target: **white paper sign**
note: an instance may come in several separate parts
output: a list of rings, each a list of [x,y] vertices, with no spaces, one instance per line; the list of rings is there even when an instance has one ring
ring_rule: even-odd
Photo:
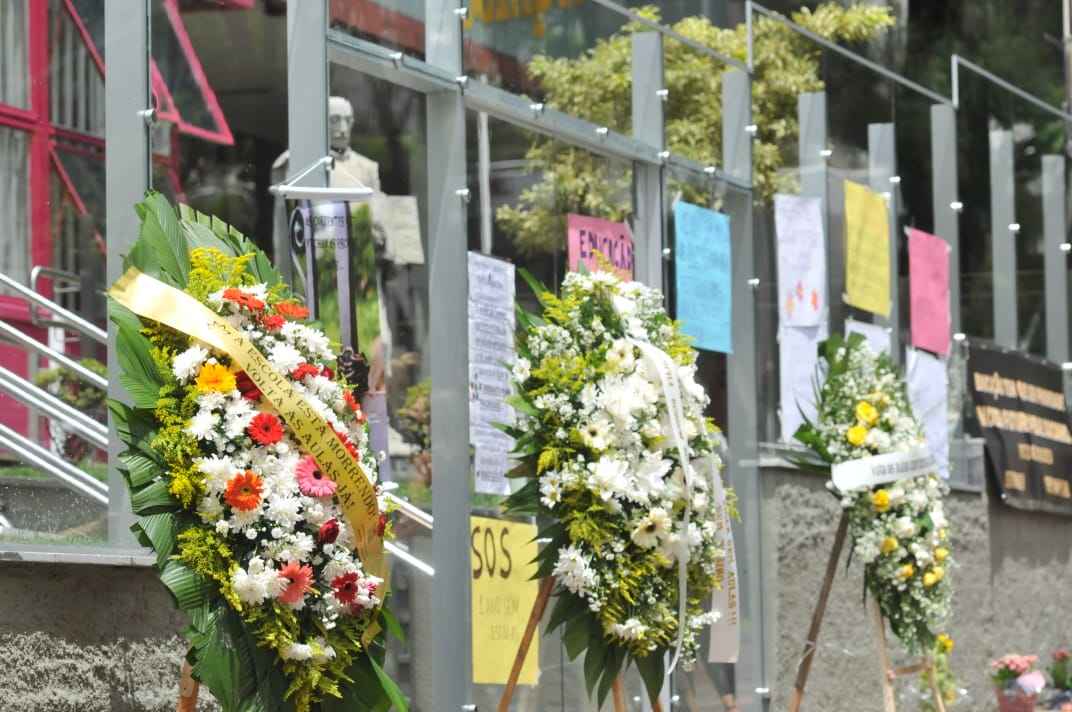
[[[826,261],[820,198],[789,195],[776,195],[774,199],[777,248],[779,323],[783,326],[817,326],[823,321],[827,309],[826,296]]]
[[[818,356],[818,344],[829,336],[826,322],[814,327],[783,327],[779,329],[779,341],[781,433],[783,441],[792,442],[796,431],[804,421],[804,416],[814,422],[816,415],[816,370],[820,363]]]
[[[511,467],[509,452],[513,445],[512,439],[496,428],[495,424],[513,424],[514,411],[505,401],[511,392],[509,367],[515,359],[514,335],[515,325],[515,269],[512,264],[470,251],[468,258],[469,426],[471,444],[475,447],[476,492],[507,495],[510,490],[505,474]]]
[[[371,213],[377,233],[377,238],[381,240],[384,247],[384,258],[395,264],[424,264],[424,255],[421,240],[421,235],[417,200],[415,196],[389,196],[378,192],[371,199]]]
[[[890,352],[891,339],[889,331],[887,327],[859,321],[852,319],[846,319],[845,324],[845,332],[846,336],[853,333],[857,333],[863,336],[873,352],[877,354]]]
[[[835,464],[831,467],[833,483],[840,492],[847,492],[934,473],[937,468],[928,448],[922,447],[906,452],[898,452],[857,459]]]
[[[906,364],[909,400],[915,415],[922,425],[928,446],[935,460],[939,474],[947,480],[949,476],[949,430],[948,407],[948,385],[946,364],[945,360],[923,351],[909,348],[907,352]]]

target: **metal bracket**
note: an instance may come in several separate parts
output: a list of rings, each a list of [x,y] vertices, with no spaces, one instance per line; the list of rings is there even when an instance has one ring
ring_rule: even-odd
[[[151,108],[140,110],[136,113],[143,121],[147,127],[155,126],[157,111],[155,107],[151,107]]]
[[[471,194],[470,189],[466,188],[456,189],[455,194],[462,199],[464,203],[468,204],[471,199]]]

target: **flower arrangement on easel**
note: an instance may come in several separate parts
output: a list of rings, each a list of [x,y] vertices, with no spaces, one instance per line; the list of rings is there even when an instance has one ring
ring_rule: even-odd
[[[940,643],[951,650],[952,642],[941,630],[951,611],[952,591],[947,571],[954,565],[943,501],[947,489],[934,468],[919,425],[911,411],[904,379],[886,354],[874,354],[861,335],[854,334],[845,339],[835,335],[819,346],[826,374],[818,392],[816,421],[805,421],[795,436],[829,466],[834,476],[830,486],[841,502],[842,514],[820,600],[814,612],[790,710],[799,710],[834,571],[846,536],[852,540],[852,554],[864,564],[864,584],[879,645],[885,706],[888,711],[895,709],[891,680],[900,675],[926,671],[937,710],[944,710],[944,697],[940,692],[932,653]],[[909,652],[922,657],[920,664],[894,668],[889,659],[885,629],[886,623]],[[858,486],[838,488],[840,472],[863,473]],[[840,482],[853,481],[849,473]]]
[[[502,428],[515,439],[515,457],[521,462],[509,475],[525,482],[505,503],[509,513],[538,516],[541,537],[548,541],[539,554],[540,591],[513,669],[518,673],[529,643],[552,595],[555,599],[546,630],[560,629],[570,658],[583,654],[587,689],[600,705],[613,690],[616,709],[622,709],[620,675],[631,662],[639,670],[655,709],[669,665],[690,665],[697,658],[701,631],[724,615],[736,621],[736,611],[705,610],[706,599],[719,588],[732,586],[732,539],[728,530],[735,503],[721,483],[720,431],[701,414],[709,399],[695,380],[695,352],[663,308],[660,292],[604,272],[567,274],[559,297],[526,276],[542,307],[540,315],[519,313],[518,358],[512,370],[517,393],[510,400],[519,417],[515,425]],[[498,707],[508,709],[516,673]]]
[[[288,712],[407,709],[404,697],[383,670],[383,629],[399,630],[385,606],[387,595],[382,547],[387,521],[364,416],[347,380],[335,371],[336,355],[324,333],[306,322],[308,314],[259,249],[227,225],[183,207],[181,217],[163,197],[154,193],[136,207],[142,222],[140,237],[124,260],[127,271],[110,291],[110,316],[117,328],[117,354],[129,400],[108,403],[126,450],[119,456],[137,521],[133,528],[141,542],[155,551],[161,579],[191,622],[185,633],[190,645],[178,709],[194,709],[199,684],[206,685],[226,712]]]

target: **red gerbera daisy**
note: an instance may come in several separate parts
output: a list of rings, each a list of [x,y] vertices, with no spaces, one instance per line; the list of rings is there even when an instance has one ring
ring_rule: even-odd
[[[288,319],[295,320],[301,320],[306,319],[309,315],[309,310],[305,307],[295,302],[278,302],[274,307],[276,313]]]
[[[355,460],[359,460],[359,452],[353,442],[344,433],[337,431],[334,431],[336,435],[343,444],[349,453]]]
[[[307,376],[315,376],[320,375],[320,369],[313,365],[308,363],[302,363],[290,373],[291,377],[294,381],[302,381]]]
[[[247,434],[256,442],[262,445],[271,445],[280,441],[283,436],[283,428],[279,419],[274,414],[263,412],[255,416],[247,428]]]
[[[261,325],[269,332],[279,331],[286,321],[284,317],[277,314],[272,314],[270,315],[264,315],[261,320]]]
[[[236,288],[232,287],[224,290],[223,294],[223,298],[233,302],[242,307],[256,311],[262,311],[265,307],[265,303],[261,300]]]
[[[381,512],[378,522],[377,527],[377,536],[382,538],[386,530],[388,522],[388,517],[385,512]]]
[[[343,395],[346,403],[355,414],[358,423],[365,423],[365,415],[362,409],[361,405],[349,390],[345,390]]]
[[[257,402],[262,398],[262,393],[259,388],[248,375],[243,371],[235,373],[236,387],[244,398],[251,401]]]
[[[229,480],[224,497],[228,505],[237,510],[248,511],[257,507],[261,500],[262,481],[253,471],[247,470],[244,472],[236,475]]]
[[[280,602],[290,605],[300,604],[306,593],[312,590],[313,571],[311,567],[292,560],[285,565],[279,572],[280,577],[284,580],[285,588],[277,597]]]
[[[331,584],[334,592],[335,598],[340,602],[346,604],[354,604],[358,591],[358,578],[356,573],[347,573],[334,578]]]
[[[321,375],[331,380],[334,380],[335,375],[333,370],[329,366],[324,366],[321,370]]]

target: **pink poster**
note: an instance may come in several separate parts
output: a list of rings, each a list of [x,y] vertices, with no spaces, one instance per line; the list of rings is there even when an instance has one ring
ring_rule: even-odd
[[[950,248],[944,240],[934,235],[911,228],[907,228],[908,243],[911,321],[911,341],[914,346],[943,356],[949,354],[951,330],[949,276],[949,260]]]
[[[567,219],[568,245],[568,267],[570,271],[576,271],[581,263],[590,271],[601,269],[596,253],[601,253],[614,267],[614,272],[623,279],[632,280],[634,276],[634,247],[632,235],[628,224],[614,222],[602,219],[574,214],[568,214]]]

